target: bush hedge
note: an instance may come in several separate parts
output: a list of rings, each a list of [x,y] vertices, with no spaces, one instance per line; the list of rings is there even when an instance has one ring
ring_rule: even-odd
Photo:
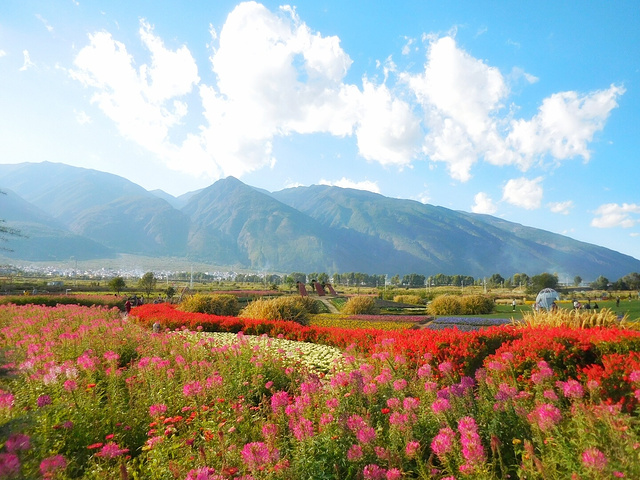
[[[236,296],[231,294],[220,294],[208,295],[198,293],[187,298],[179,304],[178,310],[195,313],[204,313],[225,316],[237,316],[240,311],[238,300]]]

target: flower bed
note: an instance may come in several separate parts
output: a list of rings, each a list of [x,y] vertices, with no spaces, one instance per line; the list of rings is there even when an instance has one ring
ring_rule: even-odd
[[[0,306],[0,346],[7,375],[0,377],[0,478],[108,478],[253,480],[309,478],[383,480],[406,479],[581,478],[640,478],[640,434],[635,399],[640,396],[640,337],[637,332],[614,329],[591,329],[491,327],[480,332],[440,331],[390,331],[304,328],[288,329],[275,322],[264,322],[264,333],[322,339],[326,343],[351,345],[329,370],[301,361],[315,353],[302,353],[299,343],[240,335],[192,334],[182,329],[153,334],[147,323],[164,312],[175,325],[186,320],[167,309],[139,308],[139,324],[105,308]],[[230,319],[195,317],[199,323],[218,328],[258,330],[257,322],[232,323]]]

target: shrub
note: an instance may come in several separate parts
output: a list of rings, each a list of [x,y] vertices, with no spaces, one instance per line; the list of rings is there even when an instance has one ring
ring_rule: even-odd
[[[198,293],[183,300],[178,308],[183,311],[194,313],[204,313],[223,316],[237,316],[240,310],[236,295],[227,294],[207,295]]]
[[[466,315],[471,315],[488,314],[492,312],[494,308],[494,302],[491,298],[480,295],[468,295],[460,298],[461,308],[461,314]]]
[[[451,295],[442,295],[435,298],[427,307],[428,313],[432,315],[458,315],[462,313],[462,307],[459,297]]]
[[[302,325],[307,325],[309,321],[309,313],[317,313],[318,308],[314,300],[304,297],[283,296],[271,299],[258,299],[251,302],[240,312],[239,316],[245,318],[249,318],[271,320],[288,320],[293,321]]]
[[[373,314],[379,313],[375,303],[375,299],[371,297],[361,296],[357,296],[349,299],[345,304],[343,308],[341,313],[350,315]]]
[[[397,303],[402,303],[419,305],[423,303],[422,298],[418,295],[397,295],[393,297],[393,301]]]

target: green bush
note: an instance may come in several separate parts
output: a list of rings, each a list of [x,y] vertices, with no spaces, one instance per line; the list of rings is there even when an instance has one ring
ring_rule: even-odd
[[[240,312],[239,316],[245,318],[250,318],[270,320],[286,320],[293,321],[302,325],[308,325],[309,321],[309,314],[314,313],[318,313],[318,307],[315,301],[307,297],[286,296],[269,299],[258,299],[251,302]]]
[[[371,297],[363,296],[357,296],[349,299],[345,304],[341,312],[341,313],[349,315],[368,314],[376,314],[380,311],[376,306],[375,299]]]
[[[224,316],[237,316],[240,311],[237,296],[229,294],[222,294],[208,295],[198,293],[189,297],[182,301],[178,308],[180,310],[193,313],[203,313]]]
[[[408,304],[419,305],[423,303],[423,302],[422,298],[418,295],[409,295],[405,294],[403,295],[396,295],[393,297],[393,301],[397,303],[403,303]]]
[[[427,310],[430,315],[458,315],[462,313],[462,306],[459,297],[451,295],[442,295],[437,297],[428,305]]]
[[[469,295],[460,297],[461,309],[461,314],[468,315],[476,315],[492,313],[494,308],[494,302],[491,298],[480,295]]]

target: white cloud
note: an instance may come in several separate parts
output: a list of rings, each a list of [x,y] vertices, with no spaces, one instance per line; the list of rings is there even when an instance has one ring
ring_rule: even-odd
[[[6,51],[5,51],[1,49],[0,50],[0,57],[3,57],[7,55]]]
[[[35,66],[35,64],[31,61],[30,56],[28,50],[23,50],[23,55],[24,59],[22,67],[20,67],[19,71],[25,71],[30,68]]]
[[[78,111],[74,110],[75,117],[77,122],[82,125],[91,123],[92,121],[91,117],[88,115],[83,111]]]
[[[549,154],[557,161],[581,156],[585,161],[590,158],[588,143],[592,141],[594,134],[604,128],[605,122],[613,108],[617,107],[617,97],[625,92],[625,88],[613,85],[606,90],[598,91],[583,95],[571,91],[554,94],[544,100],[537,114],[530,120],[517,120],[512,123],[510,132],[507,138],[508,145],[519,155],[518,164],[524,170],[528,169],[532,164]]]
[[[47,30],[47,31],[51,33],[54,30],[52,26],[48,23],[46,19],[41,16],[40,14],[36,14],[36,18],[41,21]]]
[[[74,62],[76,69],[70,72],[71,76],[86,86],[95,89],[92,100],[117,126],[122,135],[136,142],[165,159],[180,157],[180,149],[168,143],[167,137],[170,129],[178,124],[187,112],[187,105],[177,99],[181,96],[189,93],[199,80],[194,59],[184,46],[175,51],[167,50],[160,39],[153,34],[153,30],[145,21],[141,21],[139,33],[143,43],[151,54],[151,65],[143,64],[136,70],[134,60],[122,43],[115,41],[108,32],[99,32],[89,36],[90,44],[79,51]]]
[[[426,190],[411,199],[421,202],[419,203],[427,204],[430,202],[431,198],[429,193],[430,192]]]
[[[509,92],[505,82],[499,70],[484,63],[458,48],[453,37],[444,37],[431,40],[424,72],[417,75],[401,75],[420,103],[425,115],[425,125],[428,129],[422,150],[432,160],[445,162],[452,177],[464,182],[469,179],[471,167],[482,156],[503,156],[505,152],[503,141],[498,132],[498,126],[494,116],[503,106],[502,102]]]
[[[484,214],[494,214],[497,210],[497,205],[493,201],[485,192],[480,192],[474,196],[474,200],[475,204],[471,208],[472,213]]]
[[[117,126],[121,134],[149,150],[173,168],[214,179],[226,175],[240,175],[276,164],[273,144],[276,137],[297,134],[324,133],[339,137],[355,136],[360,155],[369,161],[404,169],[420,159],[444,163],[453,179],[467,182],[477,161],[484,161],[497,166],[517,165],[523,172],[550,156],[557,161],[580,156],[589,159],[588,147],[595,133],[601,129],[625,88],[613,86],[606,90],[582,94],[575,92],[556,93],[543,101],[537,114],[532,119],[514,119],[517,105],[504,112],[510,85],[500,71],[455,45],[455,30],[447,36],[422,35],[429,45],[422,74],[401,73],[390,57],[378,64],[385,72],[382,82],[364,77],[361,86],[344,82],[352,61],[336,36],[325,36],[308,28],[292,7],[285,6],[274,12],[255,2],[238,3],[218,32],[210,25],[210,60],[215,83],[202,84],[195,61],[186,45],[172,51],[143,19],[140,24],[139,36],[150,55],[150,61],[133,57],[124,45],[104,31],[89,35],[90,44],[79,51],[72,76],[94,91],[92,100]],[[184,128],[186,112],[194,108],[202,111],[202,124],[183,135],[182,144],[175,143],[173,129]],[[510,75],[531,84],[539,79],[515,67]],[[200,105],[187,105],[194,97],[187,94],[196,90]],[[415,42],[407,37],[403,54],[409,53]]]
[[[380,193],[380,190],[376,182],[367,181],[363,181],[357,182],[343,177],[342,179],[335,181],[329,181],[322,178],[319,183],[321,185],[337,186],[343,188],[347,188],[370,191],[376,193]]]
[[[543,189],[541,185],[542,177],[531,180],[521,177],[522,178],[512,179],[507,182],[503,189],[503,200],[513,205],[529,210],[536,209],[540,207],[543,195]]]
[[[597,216],[591,220],[591,226],[601,228],[611,228],[615,227],[630,228],[640,223],[640,204],[630,204],[624,203],[621,205],[614,203],[600,205],[593,213]]]
[[[552,202],[548,204],[548,206],[551,212],[566,215],[570,213],[571,209],[573,209],[574,205],[573,201],[569,200],[570,201],[558,202]]]

